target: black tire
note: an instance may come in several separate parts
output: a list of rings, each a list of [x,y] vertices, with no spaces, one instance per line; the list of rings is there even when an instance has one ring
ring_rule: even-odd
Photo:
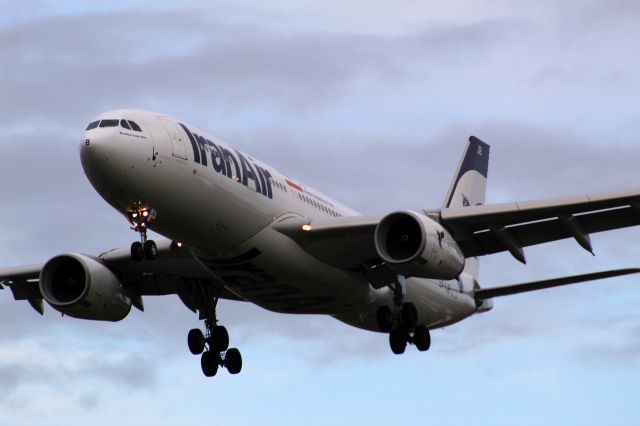
[[[413,329],[417,326],[418,320],[418,313],[416,308],[414,304],[409,302],[402,305],[401,311],[402,323],[405,328],[409,329]]]
[[[215,326],[212,331],[212,340],[213,350],[219,352],[223,352],[227,350],[229,346],[229,336],[227,331],[224,326]]]
[[[430,333],[426,326],[422,325],[417,327],[416,328],[414,334],[414,343],[416,347],[419,351],[427,351],[430,347],[431,342]]]
[[[392,328],[393,323],[392,318],[392,314],[391,309],[387,306],[382,306],[377,309],[376,316],[377,322],[379,329],[383,332],[390,332]]]
[[[215,376],[218,370],[220,363],[220,358],[219,354],[211,351],[207,351],[202,354],[201,361],[201,367],[203,372],[205,376],[210,377]]]
[[[131,245],[131,259],[137,262],[142,261],[144,257],[144,253],[142,244],[139,242],[133,242]]]
[[[188,336],[188,345],[189,349],[192,354],[197,355],[203,353],[205,346],[205,339],[203,334],[200,329],[194,328],[189,331]]]
[[[389,341],[392,352],[397,355],[404,353],[406,348],[407,342],[407,338],[406,331],[402,329],[397,329],[390,332],[389,337]]]
[[[242,367],[242,358],[240,352],[237,348],[232,348],[227,350],[225,355],[224,364],[230,374],[237,374],[241,371]]]
[[[149,260],[153,260],[156,258],[157,254],[157,248],[156,243],[152,240],[146,240],[143,246],[144,257]]]

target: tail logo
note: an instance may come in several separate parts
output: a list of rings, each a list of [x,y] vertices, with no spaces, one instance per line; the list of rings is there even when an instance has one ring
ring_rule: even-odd
[[[478,144],[477,151],[478,156],[482,156],[483,152],[482,151],[482,147],[483,146],[479,145]]]

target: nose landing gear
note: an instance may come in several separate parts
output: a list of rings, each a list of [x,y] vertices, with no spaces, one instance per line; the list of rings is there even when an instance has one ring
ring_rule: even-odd
[[[140,234],[140,241],[131,243],[131,258],[135,261],[141,261],[145,258],[149,260],[155,259],[157,252],[157,247],[154,241],[147,239],[147,230],[149,226],[156,218],[156,214],[155,210],[148,208],[140,207],[129,210],[127,214],[132,225],[131,229]]]

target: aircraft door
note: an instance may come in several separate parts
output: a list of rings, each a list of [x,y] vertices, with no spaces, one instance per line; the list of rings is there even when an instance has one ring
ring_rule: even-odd
[[[172,150],[172,156],[183,159],[187,160],[187,154],[184,135],[181,129],[178,128],[177,124],[170,120],[159,117],[159,119],[169,136],[171,142]]]

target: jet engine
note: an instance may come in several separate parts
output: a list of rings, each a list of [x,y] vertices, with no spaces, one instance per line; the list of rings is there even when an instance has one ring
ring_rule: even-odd
[[[81,254],[64,254],[50,259],[44,266],[40,275],[40,291],[47,302],[55,309],[62,313],[76,318],[106,321],[119,321],[126,317],[130,311],[132,303],[121,283],[111,270],[95,259]]]
[[[456,242],[445,228],[425,215],[411,211],[398,211],[385,216],[377,225],[374,236],[376,249],[379,255],[390,268],[402,275],[445,280],[454,279],[461,273],[465,263],[465,257]]]

